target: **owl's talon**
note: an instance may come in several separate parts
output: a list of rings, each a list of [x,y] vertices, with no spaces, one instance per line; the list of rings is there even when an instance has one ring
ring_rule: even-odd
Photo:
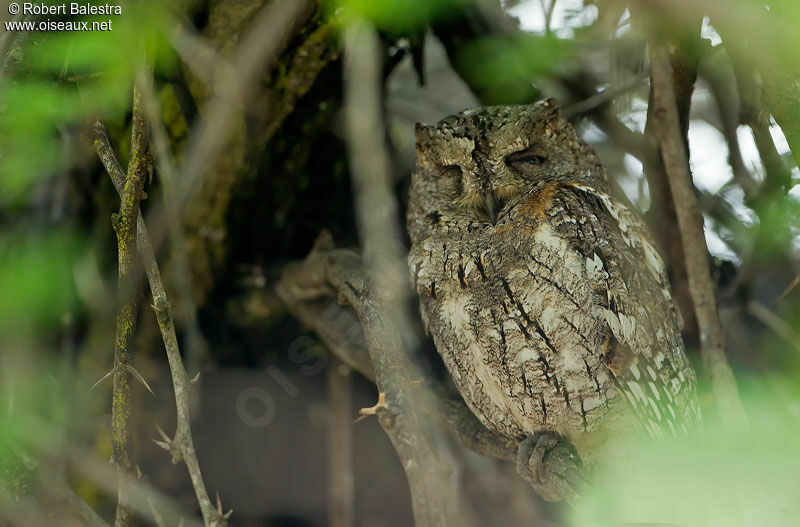
[[[552,432],[541,432],[527,438],[520,443],[517,458],[517,471],[546,501],[559,501],[564,500],[571,502],[576,500],[587,483],[582,462],[573,445],[558,435]]]

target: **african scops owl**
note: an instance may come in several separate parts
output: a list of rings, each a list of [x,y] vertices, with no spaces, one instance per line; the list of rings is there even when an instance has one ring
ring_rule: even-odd
[[[411,279],[420,299],[422,318],[459,392],[479,420],[494,433],[518,440],[528,456],[538,448],[552,448],[560,439],[573,447],[586,466],[602,456],[614,436],[645,432],[656,438],[683,434],[699,421],[694,372],[685,354],[680,333],[681,323],[670,294],[664,265],[641,218],[612,195],[605,171],[592,148],[582,141],[551,99],[526,106],[501,106],[467,110],[431,126],[417,125],[417,162],[411,186],[407,221],[412,244],[409,260]],[[560,499],[562,488],[549,489],[533,458],[526,476],[547,499]]]

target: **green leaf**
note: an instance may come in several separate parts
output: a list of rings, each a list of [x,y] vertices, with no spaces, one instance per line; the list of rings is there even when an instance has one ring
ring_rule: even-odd
[[[431,23],[443,18],[454,12],[462,9],[472,1],[468,0],[428,0],[424,1],[404,0],[335,0],[328,4],[339,18],[346,23],[354,18],[361,18],[369,21],[379,29],[393,33],[406,34],[421,30]]]
[[[489,37],[472,41],[466,46],[456,59],[457,69],[476,90],[481,100],[488,104],[529,103],[537,97],[538,91],[534,84],[535,78],[551,74],[570,57],[573,47],[573,41],[560,39],[553,36],[538,36],[520,32],[509,36]]]
[[[0,334],[46,330],[59,323],[62,317],[75,300],[75,290],[72,277],[72,269],[78,246],[73,235],[68,232],[62,232],[40,237],[34,234],[0,237],[0,291],[4,291],[0,298]]]

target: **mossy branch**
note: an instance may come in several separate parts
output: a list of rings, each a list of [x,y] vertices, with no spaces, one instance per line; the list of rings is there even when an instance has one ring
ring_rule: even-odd
[[[132,408],[131,404],[133,377],[131,370],[134,366],[135,340],[138,307],[135,272],[138,259],[136,245],[139,204],[143,197],[143,185],[151,165],[149,150],[149,130],[144,115],[139,91],[134,88],[131,155],[127,175],[121,195],[120,211],[113,216],[113,226],[117,236],[119,266],[118,271],[118,308],[116,326],[112,403],[111,436],[114,462],[118,473],[118,500],[115,521],[115,527],[124,527],[131,525],[134,514],[129,502],[129,485],[126,476],[136,475],[133,441]]]
[[[148,231],[143,219],[140,214],[137,223],[137,245],[154,301],[154,307],[164,343],[171,372],[176,400],[177,416],[177,430],[174,438],[165,443],[170,449],[175,461],[183,459],[186,463],[206,527],[225,525],[227,514],[223,514],[214,506],[206,490],[194,447],[191,433],[189,403],[191,383],[182,360],[165,290]],[[92,139],[96,152],[120,195],[124,192],[125,174],[121,168],[108,138],[104,124],[98,121],[91,126]]]

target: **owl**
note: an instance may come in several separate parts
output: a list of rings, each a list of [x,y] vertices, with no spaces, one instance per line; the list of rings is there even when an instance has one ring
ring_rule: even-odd
[[[663,263],[641,218],[612,194],[607,176],[592,148],[582,141],[551,99],[530,105],[488,107],[465,111],[431,126],[416,125],[417,157],[410,190],[407,221],[411,242],[409,261],[411,281],[419,297],[422,319],[460,394],[477,418],[494,434],[520,441],[519,471],[548,499],[562,499],[577,483],[570,479],[605,456],[616,438],[644,433],[656,438],[687,434],[699,421],[695,374],[682,346],[680,318],[672,301]],[[546,467],[548,459],[562,468]]]

